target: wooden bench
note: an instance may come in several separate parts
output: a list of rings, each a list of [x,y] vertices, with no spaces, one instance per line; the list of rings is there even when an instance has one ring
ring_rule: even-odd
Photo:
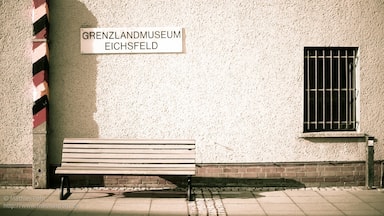
[[[60,200],[66,199],[70,194],[70,188],[69,175],[151,175],[160,176],[164,175],[181,176],[187,176],[188,189],[187,190],[187,196],[188,200],[192,200],[192,189],[191,176],[195,175],[195,140],[146,140],[120,139],[66,138],[63,143],[62,163],[55,171],[61,178],[61,187]],[[67,189],[66,195],[64,190],[65,184]]]

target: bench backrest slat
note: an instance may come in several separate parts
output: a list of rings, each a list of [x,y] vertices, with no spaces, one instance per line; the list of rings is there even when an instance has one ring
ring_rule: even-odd
[[[64,143],[75,143],[73,144],[80,143],[84,143],[88,144],[95,143],[104,144],[102,143],[109,144],[155,144],[153,145],[164,144],[168,145],[171,144],[189,144],[194,145],[196,141],[192,140],[174,140],[170,139],[160,140],[156,140],[136,139],[112,139],[92,138],[93,139],[87,138],[65,138],[63,142]]]
[[[161,144],[157,145],[153,144],[126,144],[128,145],[120,144],[93,144],[95,143],[90,144],[84,143],[78,144],[68,143],[64,143],[64,147],[65,146],[69,148],[76,148],[80,149],[85,148],[106,149],[194,149],[195,147],[194,145],[188,144],[178,144],[180,145],[174,144],[168,144],[170,145]]]
[[[63,159],[67,159],[84,158],[84,159],[91,158],[95,158],[95,159],[99,158],[103,158],[108,159],[106,158],[121,159],[128,159],[126,158],[133,159],[163,159],[161,158],[168,159],[176,159],[174,160],[181,159],[179,160],[194,158],[194,154],[193,153],[177,154],[167,153],[169,154],[160,153],[162,154],[148,154],[142,153],[122,154],[114,154],[108,153],[104,154],[94,153],[64,153],[63,155]]]

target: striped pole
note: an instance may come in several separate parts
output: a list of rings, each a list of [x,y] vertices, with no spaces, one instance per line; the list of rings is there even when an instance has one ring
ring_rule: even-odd
[[[33,12],[33,52],[32,56],[33,68],[33,82],[34,86],[33,97],[34,102],[33,109],[33,128],[35,128],[47,121],[48,113],[48,80],[49,58],[48,45],[47,41],[48,33],[48,5],[46,0],[33,0],[34,7]]]
[[[33,68],[32,72],[33,76],[33,149],[32,180],[32,186],[35,188],[47,188],[47,137],[46,137],[48,113],[48,76],[49,64],[48,31],[49,24],[48,9],[48,0],[33,0],[33,10],[32,14],[33,28],[33,33],[32,60]]]

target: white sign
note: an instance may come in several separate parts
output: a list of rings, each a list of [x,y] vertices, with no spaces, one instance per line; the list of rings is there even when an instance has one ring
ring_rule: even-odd
[[[159,28],[80,28],[81,48],[81,53],[85,54],[134,53],[183,53],[183,29],[178,27],[161,27]]]

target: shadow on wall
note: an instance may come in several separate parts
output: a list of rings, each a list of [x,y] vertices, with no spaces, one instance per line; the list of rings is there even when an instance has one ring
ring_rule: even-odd
[[[77,0],[49,0],[50,14],[50,75],[49,79],[50,83],[50,108],[48,138],[48,159],[50,166],[60,164],[61,160],[62,147],[63,139],[67,137],[98,137],[99,131],[93,116],[96,111],[96,89],[97,67],[97,60],[95,55],[82,55],[80,52],[80,27],[97,27],[97,19],[88,9],[85,5]]]

